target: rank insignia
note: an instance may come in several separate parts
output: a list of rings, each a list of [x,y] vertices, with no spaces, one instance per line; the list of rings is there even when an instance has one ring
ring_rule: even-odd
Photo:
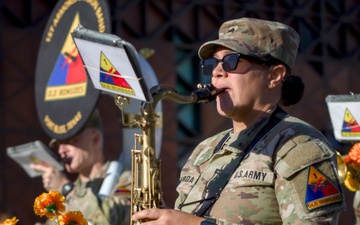
[[[320,207],[342,201],[342,196],[338,188],[320,171],[313,166],[308,167],[308,179],[306,191],[305,204],[308,210],[313,210]]]

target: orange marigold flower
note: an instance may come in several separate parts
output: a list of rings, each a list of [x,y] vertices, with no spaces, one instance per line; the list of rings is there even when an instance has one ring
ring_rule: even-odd
[[[49,193],[44,193],[37,197],[34,202],[34,206],[33,206],[35,214],[41,216],[45,216],[50,219],[53,220],[55,216],[59,216],[61,212],[65,211],[65,205],[63,204],[65,201],[65,197],[58,192],[54,191],[49,191]]]
[[[356,143],[355,143],[350,150],[348,154],[348,155],[352,162],[360,164],[360,142]]]
[[[84,219],[83,214],[79,211],[69,211],[59,216],[58,220],[58,224],[61,225],[88,225],[87,221]]]
[[[19,220],[15,217],[14,217],[10,219],[6,219],[4,222],[0,223],[0,225],[16,225]]]
[[[352,161],[350,157],[348,155],[344,155],[346,156],[343,156],[343,159],[346,164],[350,163]]]

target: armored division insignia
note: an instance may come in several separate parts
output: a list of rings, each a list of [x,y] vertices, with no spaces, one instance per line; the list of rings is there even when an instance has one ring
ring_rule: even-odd
[[[79,13],[77,13],[68,32],[68,34],[61,50],[59,53],[52,72],[50,76],[46,87],[45,94],[45,101],[58,100],[81,97],[86,95],[86,87],[87,83],[86,74],[83,65],[82,61],[75,45],[70,34],[70,32],[76,28],[76,24],[80,23]]]
[[[342,197],[340,192],[336,186],[320,171],[315,168],[314,166],[310,166],[308,170],[308,180],[307,184],[306,193],[305,203],[308,210],[313,210],[326,205],[337,203],[342,201]]]
[[[350,113],[349,109],[346,108],[344,116],[342,130],[341,132],[342,136],[360,136],[360,127],[359,125],[352,114]]]
[[[100,82],[102,87],[106,87],[106,88],[118,91],[122,93],[130,94],[131,95],[135,95],[134,91],[128,83],[121,75],[118,70],[115,69],[113,65],[105,55],[102,51],[101,53],[100,60],[100,72],[101,70],[100,77]],[[117,75],[119,76],[114,76]]]
[[[49,19],[43,35],[37,60],[35,82],[35,99],[38,116],[43,129],[50,137],[59,140],[63,140],[75,135],[82,129],[97,103],[100,95],[100,91],[94,88],[85,70],[82,59],[72,38],[71,33],[80,23],[92,29],[102,32],[110,32],[110,15],[106,1],[102,0],[86,1],[63,0],[58,2],[53,11]]]

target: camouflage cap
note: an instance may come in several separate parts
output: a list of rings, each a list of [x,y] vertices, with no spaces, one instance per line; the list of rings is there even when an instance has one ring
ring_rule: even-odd
[[[222,46],[243,54],[256,57],[262,57],[271,55],[273,57],[280,60],[286,64],[291,68],[293,67],[296,57],[300,38],[297,32],[292,28],[284,24],[278,22],[249,18],[242,18],[228,21],[222,24],[219,31],[219,39],[204,43],[200,48],[198,52],[200,58],[208,58],[213,56],[216,46]]]
[[[75,135],[73,136],[77,136],[80,133],[86,128],[97,128],[102,129],[102,121],[101,119],[99,110],[96,107],[90,116],[90,117],[85,124],[81,130]],[[52,139],[51,139],[49,143],[49,147],[53,148],[54,147],[55,147],[58,141],[60,141],[54,138]],[[67,139],[70,139],[74,137],[71,137]]]

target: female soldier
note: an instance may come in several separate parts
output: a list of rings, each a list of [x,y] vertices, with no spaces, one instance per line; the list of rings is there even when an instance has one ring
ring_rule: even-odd
[[[174,210],[166,209],[151,209],[138,212],[131,217],[135,220],[152,219],[146,225],[159,224],[185,224],[189,225],[212,224],[337,224],[339,215],[345,206],[343,193],[337,175],[336,158],[334,150],[324,136],[316,129],[305,122],[291,116],[281,109],[280,105],[288,106],[296,103],[301,99],[304,87],[300,78],[290,74],[297,54],[299,36],[295,30],[281,23],[249,18],[242,18],[226,22],[220,27],[218,39],[204,44],[198,49],[204,74],[212,76],[212,84],[217,88],[225,91],[217,96],[217,110],[220,115],[232,120],[233,127],[205,140],[196,147],[181,172],[180,184],[177,189],[179,195]]]

